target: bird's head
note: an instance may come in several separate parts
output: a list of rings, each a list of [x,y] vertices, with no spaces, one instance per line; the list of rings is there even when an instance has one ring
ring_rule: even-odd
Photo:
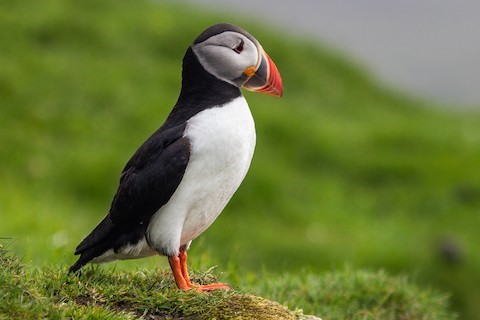
[[[248,90],[279,96],[283,95],[283,87],[280,74],[275,64],[256,39],[243,29],[230,24],[223,23],[214,25],[208,28],[198,36],[191,46],[192,50],[205,70],[219,79],[239,87],[243,87]]]

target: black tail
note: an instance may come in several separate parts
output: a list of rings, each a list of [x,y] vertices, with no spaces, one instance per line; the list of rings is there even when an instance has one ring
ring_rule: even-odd
[[[76,263],[69,268],[69,273],[77,272],[82,267],[93,259],[100,256],[112,248],[115,252],[127,244],[135,244],[141,239],[145,237],[147,227],[146,223],[133,226],[128,226],[128,231],[121,227],[114,224],[111,220],[108,214],[96,227],[76,248],[75,255],[81,254]]]
[[[76,263],[69,268],[69,273],[73,273],[77,271],[93,259],[100,256],[107,251],[111,249],[115,249],[114,246],[114,242],[106,238],[105,241],[101,242],[94,246],[91,246],[87,249],[81,252],[77,252],[74,254],[80,254],[80,256]]]
[[[81,254],[76,263],[69,268],[69,273],[73,273],[77,271],[90,261],[99,256],[111,248],[113,244],[112,238],[116,237],[118,230],[110,219],[110,215],[107,215],[95,228],[76,248],[75,255]]]
[[[118,231],[115,225],[110,218],[110,214],[108,214],[95,228],[76,248],[75,254],[82,254],[88,251],[93,248],[102,244],[108,239],[115,235]]]
[[[76,272],[91,260],[92,259],[88,259],[83,255],[79,257],[79,258],[75,263],[75,264],[70,267],[68,272],[69,274],[74,273]]]

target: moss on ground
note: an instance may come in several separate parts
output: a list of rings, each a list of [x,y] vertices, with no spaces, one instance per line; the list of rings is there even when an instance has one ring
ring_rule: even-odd
[[[216,291],[209,293],[187,292],[178,290],[169,271],[164,270],[116,272],[98,267],[87,267],[82,274],[68,276],[66,266],[37,268],[24,264],[5,250],[0,242],[0,319],[186,319],[213,319],[298,320],[318,318],[304,315],[300,308],[310,306],[281,305],[296,295],[313,305],[321,305],[323,312],[319,315],[326,319],[369,319],[374,320],[387,319],[448,320],[456,318],[448,309],[448,298],[431,290],[422,290],[402,277],[392,277],[383,272],[343,271],[322,276],[307,273],[300,276],[286,274],[280,278],[267,281],[262,291],[280,302],[273,301],[234,289],[227,291]],[[217,281],[216,277],[209,271],[193,273],[193,282],[204,284]]]
[[[23,264],[17,259],[8,254],[0,243],[0,319],[62,319],[66,318],[83,319],[138,319],[246,319],[267,320],[282,319],[289,320],[300,319],[302,312],[293,312],[281,304],[259,297],[234,290],[226,291],[216,291],[209,293],[185,292],[177,289],[169,272],[163,271],[117,273],[96,267],[87,268],[81,275],[68,275],[65,268],[51,268],[36,269]],[[192,279],[199,283],[210,283],[216,281],[215,277],[209,272],[195,274]]]

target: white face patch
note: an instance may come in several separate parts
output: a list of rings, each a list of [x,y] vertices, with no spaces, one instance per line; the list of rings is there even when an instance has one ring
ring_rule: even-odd
[[[256,44],[242,34],[236,32],[228,31],[217,35],[213,36],[202,42],[192,46],[193,51],[206,71],[220,79],[229,83],[236,85],[233,80],[241,77],[245,70],[250,67],[256,67],[260,60],[260,55]],[[241,52],[238,52],[234,49],[241,43],[243,43]]]

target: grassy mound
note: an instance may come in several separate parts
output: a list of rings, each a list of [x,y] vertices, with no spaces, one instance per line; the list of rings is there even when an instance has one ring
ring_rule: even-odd
[[[234,290],[208,293],[185,292],[177,290],[170,274],[156,271],[134,271],[118,273],[97,268],[88,268],[81,275],[71,276],[67,275],[66,268],[45,267],[40,269],[25,265],[7,253],[0,244],[0,319],[62,319],[66,318],[83,319],[220,319],[284,320],[307,319],[300,310],[292,311],[278,303],[257,296]],[[404,279],[392,278],[383,273],[353,272],[347,272],[323,276],[307,274],[302,277],[285,276],[267,284],[268,290],[282,301],[302,296],[302,300],[307,301],[319,307],[326,319],[454,319],[453,315],[447,311],[446,298],[433,292],[421,290]],[[195,273],[193,280],[198,283],[212,283],[216,278],[209,272]]]

